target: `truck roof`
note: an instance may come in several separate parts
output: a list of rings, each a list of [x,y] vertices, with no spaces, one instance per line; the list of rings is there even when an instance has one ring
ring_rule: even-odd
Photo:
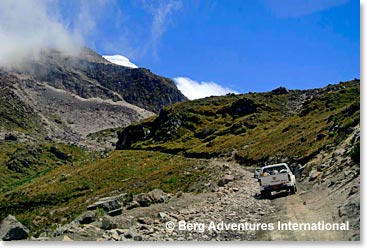
[[[269,168],[276,166],[278,166],[283,165],[288,167],[289,166],[285,163],[278,163],[280,164],[275,164],[269,165],[262,167],[262,169]]]

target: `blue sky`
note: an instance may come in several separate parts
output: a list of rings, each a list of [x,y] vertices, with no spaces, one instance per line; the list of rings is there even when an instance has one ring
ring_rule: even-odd
[[[44,29],[58,29],[60,25],[60,32],[49,32],[48,39],[60,40],[60,33],[65,33],[103,55],[121,54],[128,57],[131,61],[139,66],[151,69],[154,73],[174,79],[179,86],[189,94],[198,93],[193,98],[214,94],[222,94],[228,91],[244,93],[251,91],[268,91],[279,86],[284,86],[291,89],[301,89],[322,87],[328,84],[360,77],[360,2],[355,0],[230,0],[205,1],[189,0],[97,0],[91,1],[83,0],[45,1],[41,0],[31,6],[37,6],[38,17],[43,10],[46,16],[42,23],[51,23]],[[34,13],[25,8],[24,1],[18,1],[18,5],[1,2],[3,12],[16,14],[17,18]],[[42,37],[39,26],[33,26],[35,36]],[[12,19],[4,16],[0,26]],[[16,10],[24,8],[22,13]],[[10,37],[7,32],[3,36]]]

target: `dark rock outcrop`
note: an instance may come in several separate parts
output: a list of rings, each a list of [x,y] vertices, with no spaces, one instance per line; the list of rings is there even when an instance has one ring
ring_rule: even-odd
[[[251,100],[246,98],[243,98],[236,101],[231,104],[231,106],[223,108],[219,113],[225,113],[229,114],[233,116],[244,116],[253,113],[257,112],[259,106],[254,103],[255,102]]]
[[[58,159],[65,160],[71,160],[72,158],[73,157],[69,154],[65,153],[55,146],[53,146],[50,148],[50,152],[55,155]]]
[[[289,92],[286,88],[281,86],[282,87],[279,87],[271,91],[275,94],[279,94],[278,95],[284,94],[288,94]]]
[[[27,227],[26,227],[17,220],[14,216],[10,215],[8,215],[2,222],[0,226],[0,240],[6,241],[17,240],[22,240],[27,238],[29,233],[29,231]]]
[[[92,211],[88,211],[84,213],[78,218],[78,220],[80,224],[87,224],[91,223],[96,220],[96,212]]]
[[[183,117],[179,114],[172,113],[168,110],[162,109],[158,117],[151,123],[145,125],[144,123],[136,125],[132,125],[127,127],[119,134],[118,139],[116,146],[117,149],[127,149],[131,147],[131,145],[138,141],[146,140],[152,138],[156,141],[166,141],[171,139],[175,137],[178,133],[178,131],[182,124],[182,119]]]
[[[102,221],[101,228],[105,230],[108,230],[116,228],[117,226],[115,222],[112,218],[108,216],[104,216],[102,219]]]

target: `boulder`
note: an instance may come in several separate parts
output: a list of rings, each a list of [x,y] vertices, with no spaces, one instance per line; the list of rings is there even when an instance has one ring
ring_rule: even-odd
[[[108,216],[104,216],[102,219],[102,222],[101,229],[108,230],[117,228],[117,226],[113,219],[112,218]]]
[[[18,139],[15,135],[10,133],[11,134],[5,134],[4,140],[9,141],[17,141]]]
[[[78,233],[82,232],[82,228],[79,225],[77,221],[73,221],[69,223],[62,226],[59,226],[54,232],[53,236],[60,236],[66,233]]]
[[[163,190],[157,189],[155,189],[147,193],[142,193],[134,196],[133,200],[137,202],[138,202],[141,207],[146,207],[152,205],[150,204],[162,203],[166,202],[168,198],[167,194],[162,191]]]
[[[223,178],[221,178],[218,182],[218,186],[222,187],[223,186],[234,180],[234,176],[232,175],[226,174],[228,175],[224,175]]]
[[[322,173],[314,170],[312,170],[309,175],[309,181],[311,182],[317,179],[318,177],[318,176]]]
[[[128,201],[128,197],[126,193],[111,197],[105,197],[100,199],[96,202],[88,206],[87,205],[87,210],[94,210],[98,208],[103,208],[105,212],[110,213],[111,213],[112,216],[117,210],[118,212],[120,211],[122,207],[126,205]]]
[[[151,225],[155,222],[154,221],[152,218],[148,217],[140,217],[142,218],[138,218],[138,221],[140,224]]]
[[[88,211],[84,213],[78,218],[79,223],[82,224],[87,224],[91,223],[96,220],[96,213],[93,211]]]
[[[126,209],[130,210],[131,209],[140,207],[140,204],[136,201],[131,201],[133,202],[129,202],[126,206]]]
[[[162,212],[159,212],[158,217],[162,220],[167,220],[169,217],[166,213]]]
[[[119,209],[110,210],[112,211],[107,212],[108,215],[113,216],[121,215],[122,214],[122,210],[124,209],[120,208],[117,208]]]
[[[26,239],[28,237],[29,231],[27,227],[26,227],[17,220],[14,216],[10,215],[8,215],[2,222],[0,226],[0,239],[5,241],[18,240]]]

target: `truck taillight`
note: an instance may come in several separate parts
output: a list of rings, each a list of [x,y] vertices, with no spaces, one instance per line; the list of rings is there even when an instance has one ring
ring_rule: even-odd
[[[291,181],[291,178],[289,174],[288,175],[288,180]]]

